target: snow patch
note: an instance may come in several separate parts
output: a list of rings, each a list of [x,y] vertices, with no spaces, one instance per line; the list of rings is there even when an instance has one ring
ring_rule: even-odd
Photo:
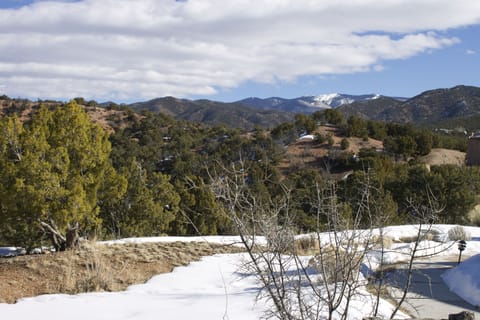
[[[478,275],[478,270],[480,270],[480,254],[472,257],[459,264],[458,266],[445,272],[442,277],[449,289],[463,299],[474,306],[480,306],[480,278]]]

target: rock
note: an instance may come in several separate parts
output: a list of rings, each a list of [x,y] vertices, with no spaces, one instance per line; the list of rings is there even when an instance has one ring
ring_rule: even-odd
[[[448,320],[473,320],[475,319],[475,315],[471,312],[466,311],[462,311],[462,312],[455,314],[449,314]]]

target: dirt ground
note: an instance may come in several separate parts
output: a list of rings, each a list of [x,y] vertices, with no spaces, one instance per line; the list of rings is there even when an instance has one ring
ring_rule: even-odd
[[[451,164],[461,166],[465,165],[465,159],[466,153],[455,150],[443,149],[437,148],[439,149],[432,149],[430,153],[426,156],[422,157],[420,160],[425,163],[431,165],[438,165]]]
[[[0,303],[14,303],[20,298],[53,293],[64,293],[71,294],[94,291],[118,291],[126,289],[129,285],[143,283],[156,274],[171,272],[174,267],[188,264],[199,259],[204,256],[220,253],[229,253],[242,251],[237,247],[195,242],[190,243],[182,242],[166,243],[120,244],[111,245],[87,244],[80,249],[64,252],[39,255],[29,255],[10,258],[0,258]]]

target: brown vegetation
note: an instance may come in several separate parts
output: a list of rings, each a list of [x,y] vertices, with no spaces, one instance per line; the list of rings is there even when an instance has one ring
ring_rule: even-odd
[[[21,298],[44,294],[61,293],[73,294],[82,292],[99,291],[116,291],[123,290],[130,285],[143,283],[155,275],[171,271],[174,267],[188,264],[199,259],[204,256],[220,253],[240,252],[237,247],[199,242],[175,242],[173,243],[154,243],[111,245],[88,244],[77,250],[41,255],[30,255],[11,258],[0,258],[0,303],[12,303]]]
[[[428,155],[421,157],[420,161],[426,164],[431,165],[442,165],[449,164],[461,166],[465,165],[465,153],[460,151],[455,150],[443,149],[438,148],[436,149],[432,149]]]

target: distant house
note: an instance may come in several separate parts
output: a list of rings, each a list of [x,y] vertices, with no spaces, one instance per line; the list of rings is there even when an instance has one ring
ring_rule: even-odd
[[[477,135],[471,136],[468,140],[467,152],[466,157],[466,165],[469,166],[480,166],[480,136],[478,133]]]

